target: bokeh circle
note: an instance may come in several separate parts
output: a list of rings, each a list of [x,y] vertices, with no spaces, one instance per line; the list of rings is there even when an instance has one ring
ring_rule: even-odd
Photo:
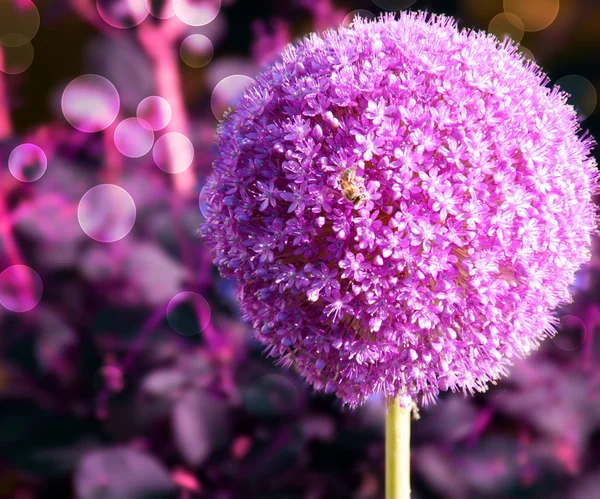
[[[75,128],[83,132],[91,133],[100,131],[105,129],[113,123],[118,114],[120,106],[120,98],[115,86],[107,79],[99,75],[93,74],[87,74],[76,78],[69,83],[63,92],[61,102],[61,108],[66,120]]]
[[[187,291],[179,293],[169,301],[166,311],[166,320],[170,327],[176,332],[184,336],[191,336],[199,334],[209,325],[211,317],[211,311],[210,306],[206,299],[196,292]]]
[[[488,32],[494,34],[501,40],[503,40],[507,37],[518,43],[524,38],[524,24],[515,14],[509,13],[501,13],[493,17],[488,26]]]
[[[136,217],[136,207],[134,201],[127,191],[117,185],[109,184],[102,184],[92,188],[85,193],[78,206],[78,218],[81,228],[90,238],[103,243],[115,242],[125,237],[132,230]]]
[[[173,6],[173,0],[165,0],[161,2],[157,2],[152,0],[145,0],[147,9],[150,14],[154,17],[158,19],[168,19],[174,16],[175,12]]]
[[[148,6],[146,0],[96,0],[96,5],[99,15],[106,23],[115,28],[124,29],[130,28],[138,25],[145,20],[149,13]]]
[[[529,49],[522,45],[519,45],[518,52],[522,54],[525,58],[533,62],[536,60],[534,54]]]
[[[43,150],[37,145],[29,143],[18,145],[11,153],[8,160],[9,171],[15,178],[23,182],[32,182],[37,180],[43,176],[47,168],[47,157]]]
[[[559,78],[556,83],[561,89],[570,95],[568,103],[572,105],[577,112],[579,120],[583,120],[589,117],[595,110],[597,103],[597,92],[595,86],[585,77],[578,75],[570,75]]]
[[[539,31],[548,27],[556,18],[558,14],[560,4],[560,0],[503,0],[504,12],[516,14],[524,26],[524,30],[530,32]]]
[[[396,11],[408,8],[415,4],[417,0],[371,0],[375,5],[384,10],[391,11]]]
[[[0,3],[0,45],[7,47],[18,47],[30,42],[34,38],[38,31],[40,24],[40,17],[38,9],[31,0],[2,0]]]
[[[132,158],[138,158],[144,155],[150,151],[154,142],[154,134],[147,123],[143,123],[139,118],[127,118],[119,123],[115,129],[114,134],[115,145],[119,152],[125,156]]]
[[[194,159],[194,147],[190,140],[184,135],[178,132],[171,132],[163,135],[156,141],[153,151],[153,157],[156,164],[160,169],[168,173],[173,174],[180,173],[190,167]]]
[[[208,207],[209,203],[208,194],[209,191],[208,186],[205,185],[201,190],[199,196],[199,207],[201,212],[205,219],[208,217]]]
[[[221,0],[173,0],[173,8],[176,15],[183,22],[191,26],[202,26],[207,24],[214,20],[219,13],[221,6]]]
[[[20,313],[28,311],[32,309],[40,302],[43,292],[43,284],[41,279],[37,272],[28,266],[19,264],[10,266],[0,273],[0,304],[5,308],[11,311]]]
[[[19,34],[15,34],[13,39],[18,39],[25,40],[23,44],[15,47],[2,47],[3,56],[0,61],[0,71],[6,74],[13,75],[20,74],[26,71],[32,65],[34,58],[34,49],[32,44]]]
[[[558,332],[552,339],[555,346],[561,350],[566,351],[573,351],[582,347],[586,339],[587,333],[587,329],[584,322],[577,316],[568,314],[560,317],[560,328],[558,328]]]
[[[374,13],[368,10],[364,9],[357,9],[348,13],[345,17],[342,22],[342,26],[348,27],[354,22],[355,18],[359,17],[364,20],[368,20],[370,21],[375,19],[376,17]]]
[[[222,119],[225,113],[229,107],[235,106],[246,88],[256,81],[252,78],[246,75],[237,74],[224,77],[215,87],[211,96],[211,107],[213,114],[218,120]]]
[[[184,39],[180,47],[180,56],[183,62],[188,66],[194,68],[200,68],[204,67],[210,63],[214,54],[214,46],[209,38],[201,34],[192,34]]]
[[[172,110],[170,105],[167,100],[159,96],[150,96],[143,99],[138,106],[136,114],[141,121],[142,125],[153,131],[163,130],[169,123],[172,117]]]
[[[244,401],[245,407],[249,414],[258,417],[264,418],[273,417],[292,416],[298,413],[300,406],[300,399],[297,387],[287,378],[281,375],[274,374],[270,374],[260,377],[252,382],[245,394]]]

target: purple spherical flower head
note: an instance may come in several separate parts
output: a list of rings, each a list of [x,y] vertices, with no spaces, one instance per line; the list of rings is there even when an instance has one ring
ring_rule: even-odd
[[[207,185],[210,203],[202,234],[214,250],[221,275],[238,280],[241,309],[268,353],[297,368],[315,388],[335,393],[347,404],[354,407],[376,392],[430,404],[441,390],[485,391],[487,384],[505,374],[512,358],[525,356],[538,347],[540,340],[556,331],[555,308],[572,300],[569,290],[579,267],[590,258],[591,236],[597,231],[598,215],[591,197],[598,192],[598,170],[589,153],[594,141],[581,135],[575,113],[563,92],[547,87],[548,79],[534,63],[524,60],[513,44],[484,33],[458,29],[451,18],[404,12],[397,18],[390,14],[372,22],[358,20],[350,27],[311,36],[287,48],[281,59],[260,75],[219,127],[219,153]]]

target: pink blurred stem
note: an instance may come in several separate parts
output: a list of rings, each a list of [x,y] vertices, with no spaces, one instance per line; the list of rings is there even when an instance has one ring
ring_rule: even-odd
[[[0,72],[0,139],[4,139],[12,135],[12,124],[10,119],[9,108],[6,85],[3,73]],[[3,67],[4,63],[4,52],[0,47],[0,67]]]
[[[479,414],[474,423],[471,434],[468,441],[468,445],[472,447],[476,445],[477,442],[486,429],[489,425],[493,417],[494,413],[494,407],[487,407],[482,410]]]
[[[5,190],[0,187],[0,240],[4,241],[4,252],[8,259],[10,266],[19,265],[25,265],[24,261],[17,243],[12,233],[12,220],[7,210],[5,198]],[[31,279],[31,275],[27,272],[18,275],[19,282],[12,283],[17,287],[19,298],[23,298],[26,303],[34,303],[35,298],[34,285]]]
[[[189,129],[189,122],[181,90],[182,86],[175,43],[184,30],[186,26],[176,16],[155,26],[146,22],[140,25],[138,33],[140,42],[146,53],[150,58],[154,66],[154,72],[159,95],[168,101],[172,110],[172,118],[164,132],[179,132],[188,137]],[[192,167],[173,175],[175,187],[180,194],[187,198],[192,195],[195,182],[193,168]],[[176,151],[171,150],[172,145],[168,144],[171,169],[175,171],[181,171],[177,163],[182,159]]]
[[[114,134],[119,119],[116,119],[104,132],[103,139],[105,150],[105,167],[102,172],[102,176],[105,176],[106,183],[117,184],[121,175],[123,164],[123,157],[119,152],[115,145]]]
[[[4,241],[4,251],[8,258],[10,265],[25,265],[17,244],[12,233],[12,221],[7,209],[5,197],[6,192],[4,188],[0,188],[0,239]],[[4,139],[10,137],[13,132],[4,76],[0,71],[0,139]],[[23,279],[22,288],[19,286],[19,292],[22,290],[27,297],[28,302],[33,302],[35,294],[30,276],[27,272],[20,277]],[[4,53],[0,47],[0,67],[4,62]]]

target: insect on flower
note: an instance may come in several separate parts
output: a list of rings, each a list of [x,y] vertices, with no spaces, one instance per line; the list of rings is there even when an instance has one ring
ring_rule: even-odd
[[[356,176],[356,167],[347,168],[342,174],[340,181],[340,186],[345,199],[353,203],[357,207],[359,206],[368,199],[368,193],[364,186],[364,180],[361,176]]]

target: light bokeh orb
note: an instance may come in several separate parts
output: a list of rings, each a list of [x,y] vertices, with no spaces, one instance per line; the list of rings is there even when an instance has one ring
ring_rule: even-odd
[[[416,0],[371,0],[375,5],[380,8],[387,11],[397,11],[411,7],[412,5],[416,3]]]
[[[7,47],[19,47],[31,41],[37,33],[40,25],[40,18],[38,9],[31,0],[2,0],[0,3],[0,45]]]
[[[196,292],[185,291],[178,294],[169,301],[166,311],[166,316],[167,322],[174,331],[184,336],[191,336],[199,334],[206,329],[210,322],[211,316],[211,311],[210,306],[206,299]]]
[[[26,40],[24,36],[20,34],[14,34],[12,39],[17,40],[24,40],[23,44],[13,47],[2,47],[3,56],[0,60],[0,71],[6,74],[13,75],[20,74],[26,71],[32,65],[34,58],[34,49],[32,43]]]
[[[508,37],[518,44],[523,39],[524,38],[524,26],[522,21],[515,14],[509,13],[502,13],[493,17],[488,26],[488,32],[497,36],[501,41]]]
[[[100,16],[106,23],[115,28],[124,29],[133,27],[138,25],[145,20],[149,13],[148,6],[146,0],[96,0],[96,6]]]
[[[503,0],[504,12],[509,13],[516,14],[524,26],[524,30],[530,32],[535,32],[546,28],[552,24],[558,15],[560,4],[560,0]]]
[[[191,26],[202,26],[207,24],[214,20],[219,13],[221,6],[221,0],[173,0],[173,4],[174,12],[181,21]]]
[[[557,80],[556,84],[564,91],[570,95],[568,102],[574,107],[578,114],[580,120],[587,119],[594,111],[597,105],[597,92],[595,86],[585,77],[578,75],[567,75]]]
[[[150,0],[145,0],[147,11],[154,17],[158,19],[169,19],[175,15],[173,4],[173,0],[165,0],[161,2],[157,2]]]
[[[188,66],[194,68],[202,68],[209,64],[213,57],[214,53],[214,46],[209,38],[201,34],[192,34],[184,39],[180,47],[180,56],[183,62]]]
[[[91,133],[103,130],[110,126],[117,117],[120,106],[120,98],[115,86],[107,79],[99,75],[93,74],[87,74],[76,78],[69,83],[63,92],[61,102],[61,108],[66,120],[75,128],[83,132]]]
[[[375,14],[369,10],[363,9],[357,9],[348,13],[342,21],[342,25],[346,27],[350,26],[356,17],[361,17],[359,18],[365,19],[372,20],[376,18]]]
[[[170,122],[172,117],[172,110],[167,100],[159,96],[150,96],[143,99],[138,106],[136,114],[142,125],[153,131],[163,130]]]
[[[184,135],[178,132],[171,132],[161,136],[156,142],[153,151],[153,157],[156,164],[160,169],[168,173],[173,174],[181,173],[190,167],[194,159],[194,147],[190,140]]]
[[[201,190],[200,194],[199,195],[199,208],[204,218],[207,218],[208,216],[209,196],[208,198],[209,189],[205,185]]]
[[[128,118],[119,123],[115,129],[114,136],[115,145],[121,154],[127,157],[136,158],[143,156],[151,150],[154,142],[154,134],[148,125],[137,118]]]
[[[229,107],[233,107],[241,97],[246,88],[256,81],[247,75],[235,74],[226,77],[219,82],[214,88],[211,98],[211,107],[213,114],[218,120],[222,119],[225,112]]]
[[[552,338],[554,345],[561,350],[566,351],[573,351],[582,347],[587,337],[587,329],[585,323],[577,316],[568,314],[560,317],[560,324],[559,333]]]
[[[10,311],[20,313],[30,311],[40,302],[43,292],[43,284],[41,279],[37,272],[28,266],[17,264],[9,267],[0,273],[0,305]]]
[[[275,374],[268,374],[257,379],[251,384],[245,394],[244,403],[246,410],[251,414],[257,417],[280,417],[286,415],[296,415],[300,407],[300,399],[298,390],[292,381],[284,376]]]
[[[87,191],[82,198],[78,207],[78,220],[83,231],[91,238],[99,242],[108,243],[117,241],[125,237],[132,230],[136,217],[136,207],[134,201],[127,191],[117,185],[109,184],[101,184]]]
[[[527,59],[534,62],[536,61],[534,54],[529,49],[522,45],[519,45],[518,52],[519,52]]]
[[[47,168],[47,157],[43,150],[37,145],[29,143],[18,145],[11,153],[8,160],[9,171],[15,178],[23,182],[32,182],[37,180],[43,176]]]

